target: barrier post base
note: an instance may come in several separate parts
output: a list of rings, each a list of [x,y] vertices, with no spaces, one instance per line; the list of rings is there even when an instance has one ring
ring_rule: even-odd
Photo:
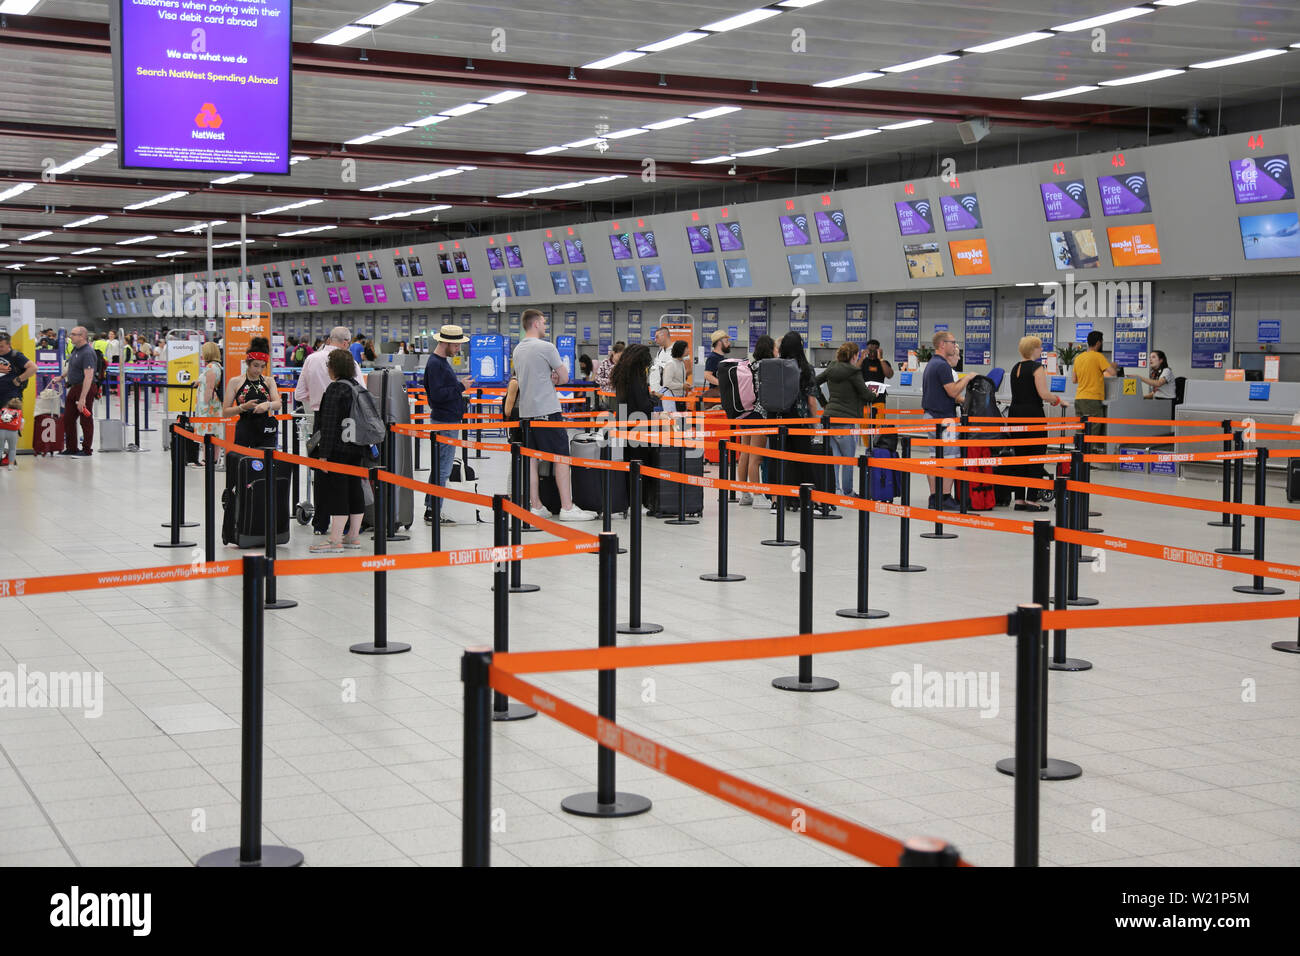
[[[855,608],[839,609],[835,612],[837,616],[854,619],[867,619],[872,620],[885,618],[889,616],[889,612],[882,610],[869,608],[865,611],[860,611]]]
[[[533,709],[524,705],[514,703],[510,703],[505,710],[493,710],[492,715],[492,721],[511,721],[528,719],[536,716],[537,712]]]
[[[635,794],[616,792],[613,803],[605,804],[599,803],[597,792],[587,792],[568,797],[561,801],[561,809],[571,814],[588,817],[609,818],[627,817],[641,814],[650,810],[652,805],[648,798]]]
[[[800,692],[821,692],[835,690],[840,686],[837,680],[820,677],[813,677],[811,681],[806,682],[802,681],[796,676],[776,678],[772,682],[772,686],[778,689]]]
[[[1280,641],[1271,643],[1272,649],[1283,652],[1296,654],[1300,652],[1300,641]]]
[[[699,575],[700,580],[711,582],[733,582],[746,580],[745,575],[730,573],[724,575],[720,575],[716,573],[709,573]]]
[[[1080,777],[1083,772],[1080,766],[1072,762],[1053,758],[1048,758],[1046,767],[1040,767],[1039,780],[1051,781],[1074,779]],[[998,761],[996,765],[998,772],[1014,777],[1016,772],[1016,759],[1012,757]]]
[[[1219,527],[1230,528],[1232,525],[1231,521],[1220,520],[1216,521],[1206,522],[1207,526],[1214,527]]]
[[[1094,606],[1099,604],[1099,600],[1094,598],[1083,596],[1072,598],[1067,598],[1067,605],[1077,607]]]
[[[696,525],[700,523],[697,519],[685,518],[680,519],[676,518],[672,518],[664,521],[664,525],[676,525],[680,526],[689,525]]]
[[[264,607],[270,610],[289,609],[298,606],[298,602],[290,599],[275,599],[277,600],[266,601]]]
[[[1095,554],[1081,554],[1075,559],[1077,563],[1090,563],[1094,562],[1098,559]]]
[[[1238,556],[1254,557],[1254,553],[1253,549],[1237,548],[1232,548],[1218,548],[1214,549],[1215,553]]]
[[[662,632],[664,629],[662,625],[643,621],[640,625],[633,626],[629,623],[621,623],[617,625],[616,631],[621,634],[640,635],[648,635]]]
[[[197,522],[191,522],[185,521],[180,523],[179,528],[193,528],[199,526]],[[171,522],[166,522],[159,525],[164,528],[171,528]]]
[[[379,646],[373,643],[361,643],[350,646],[349,651],[357,654],[374,655],[394,654],[406,652],[411,650],[411,645],[398,642],[388,642],[383,646]]]
[[[304,858],[302,853],[292,848],[275,845],[262,845],[260,859],[253,861],[241,861],[239,847],[218,850],[204,855],[196,863],[196,867],[213,868],[232,868],[295,867],[303,864]]]
[[[1067,658],[1061,662],[1056,662],[1049,659],[1048,666],[1048,670],[1064,671],[1073,672],[1090,670],[1093,666],[1091,662],[1081,659]]]
[[[510,593],[528,593],[535,592],[540,590],[540,585],[522,583],[518,585],[512,585],[509,589]]]
[[[1279,595],[1285,593],[1283,589],[1269,586],[1264,586],[1256,587],[1252,585],[1240,585],[1232,587],[1234,592],[1238,593],[1254,595]]]
[[[947,532],[925,532],[919,534],[918,537],[926,539],[954,539],[958,538],[958,534]]]
[[[910,564],[906,565],[896,564],[888,564],[881,567],[885,570],[895,572],[922,572],[927,570],[925,566],[916,565]]]
[[[800,544],[798,541],[786,539],[765,539],[760,542],[763,546],[784,547],[796,547]]]
[[[169,541],[165,542],[154,543],[154,547],[159,548],[167,548],[171,549],[180,548],[191,548],[196,547],[196,543],[192,542],[179,541],[174,543]]]
[[[410,540],[410,536],[405,534],[397,533],[390,533],[385,540],[389,541],[406,541]]]

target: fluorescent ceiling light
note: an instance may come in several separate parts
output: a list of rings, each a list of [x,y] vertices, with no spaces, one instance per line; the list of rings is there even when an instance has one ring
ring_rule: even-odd
[[[709,34],[698,31],[688,31],[641,47],[637,50],[648,53],[657,53],[680,46],[705,38]]]
[[[368,28],[351,25],[346,25],[318,38],[313,42],[328,45],[340,45],[351,41],[370,32]]]
[[[115,245],[131,245],[155,240],[159,237],[155,235],[145,235],[121,241],[115,243]]]
[[[15,270],[21,270],[25,264],[16,263],[10,265],[5,268]]]
[[[158,258],[171,258],[185,255],[185,251],[178,250],[175,251],[159,254],[154,257]]]
[[[210,181],[211,184],[227,184],[252,177],[253,174],[232,174],[232,175],[221,177]]]
[[[322,203],[325,200],[317,199],[310,199],[294,203],[271,208],[254,213],[254,215],[267,215],[306,207]]]
[[[834,141],[848,140],[873,135],[880,133],[879,129],[870,128],[872,129],[865,129],[838,134],[828,135],[826,139]]]
[[[49,256],[36,259],[35,262],[40,263],[45,263],[49,262],[56,261],[61,257],[55,256]]]
[[[1196,0],[1153,0],[1157,6],[1163,6],[1174,7],[1183,5],[1194,2]]]
[[[567,149],[576,148],[580,148],[592,145],[599,141],[599,137],[590,137],[585,139],[563,144],[563,148]]]
[[[410,180],[399,180],[367,187],[362,187],[360,191],[373,192],[381,191],[386,189],[395,188],[410,184]]]
[[[89,266],[77,267],[76,271],[88,271],[93,270],[98,268],[97,266],[91,265]]]
[[[963,52],[973,54],[982,54],[996,52],[1044,39],[1050,38],[1053,34],[1046,32],[1032,32],[980,45],[965,49]]]
[[[731,106],[720,106],[695,113],[689,114],[690,118],[702,120],[714,118],[741,110],[743,108]]]
[[[820,139],[811,139],[790,144],[780,144],[778,148],[783,149],[796,149],[825,143],[828,140]]]
[[[746,151],[734,153],[734,158],[748,158],[778,152],[777,148],[773,147],[762,147]]]
[[[731,155],[721,155],[710,158],[691,161],[691,163],[699,165],[720,163],[733,161],[736,157]]]
[[[917,119],[888,125],[880,127],[881,130],[886,130],[893,131],[917,127],[931,124],[934,120],[926,119]]]
[[[371,134],[379,138],[385,138],[409,132],[411,128],[405,125],[398,125]]]
[[[477,102],[463,104],[447,110],[440,111],[441,115],[448,117],[455,117],[474,112],[486,108],[485,104]]]
[[[334,225],[321,225],[323,226],[310,227],[277,234],[281,237],[290,237],[332,230],[338,227]]]
[[[813,84],[816,88],[833,88],[882,77],[884,73],[873,71],[864,72],[838,78]]]
[[[173,230],[174,232],[199,234],[210,227],[216,227],[227,224],[227,221],[221,220],[215,220],[210,222],[196,223],[190,226],[180,228]]]
[[[441,204],[422,208],[412,211],[412,214],[420,214],[447,210],[452,208],[452,206],[447,204]]]
[[[1130,7],[1107,14],[1059,25],[1052,28],[1055,32],[1073,32],[1090,29],[1133,18],[1156,11],[1151,7]]]
[[[821,0],[781,0],[776,6],[790,9],[803,8],[811,6],[823,1]]]
[[[502,103],[527,95],[527,91],[517,90],[506,90],[483,98],[479,101],[485,104],[496,105]]]
[[[1097,86],[1083,85],[1066,89],[1044,93],[1036,94],[1022,97],[1023,100],[1034,101],[1048,100],[1081,94],[1099,89]]]
[[[134,211],[188,196],[188,192],[180,191],[176,191],[123,207],[126,211]]]
[[[448,170],[445,175],[450,175],[459,172],[477,171],[478,167],[470,165],[457,166],[454,170]]]
[[[311,157],[302,155],[297,156],[292,156],[290,159],[290,166],[296,165],[302,162],[310,161]]]
[[[759,8],[704,25],[701,29],[717,33],[725,32],[757,23],[778,15],[783,11],[767,8]]]
[[[586,69],[604,69],[613,67],[637,59],[647,54],[637,51],[624,51],[605,58],[586,64],[581,68]]]
[[[212,249],[221,249],[244,244],[252,244],[256,241],[252,239],[246,239],[244,240],[233,240],[213,245]]]
[[[64,224],[63,228],[68,229],[75,228],[96,222],[105,220],[109,217],[105,215],[92,215],[92,216],[73,222]]]
[[[23,237],[19,237],[17,241],[21,242],[26,241],[32,241],[53,235],[52,231],[45,230],[32,233]]]
[[[1015,287],[1033,287],[1039,285],[1039,283],[1031,282],[1019,282],[1015,283]]]
[[[380,137],[371,134],[367,134],[345,141],[345,145],[362,145],[377,141]]]
[[[20,183],[8,189],[0,192],[0,201],[6,200],[22,194],[34,188],[35,183]]]
[[[4,0],[0,5],[0,13],[19,15],[24,15],[28,14],[39,4],[40,0]]]
[[[645,128],[649,130],[661,130],[683,125],[690,123],[692,120],[685,117],[677,117],[667,120],[645,124]]]
[[[549,146],[527,152],[526,155],[535,156],[547,155],[562,151],[566,148],[562,146]]]
[[[1100,86],[1121,86],[1156,80],[1185,73],[1185,69],[1174,69],[1170,68],[1134,76],[1110,80],[1100,81]]]
[[[1267,58],[1285,53],[1285,49],[1265,49],[1229,58],[1190,64],[1193,69],[1210,69],[1235,65]]]
[[[112,265],[118,265],[133,264],[138,260],[132,259],[124,259],[122,260],[116,260],[112,262]]]
[[[881,68],[885,73],[901,73],[949,62],[960,58],[955,54],[939,54],[933,56],[892,66]]]
[[[89,247],[74,251],[68,254],[76,256],[102,251],[102,247]]]
[[[445,121],[449,117],[438,115],[430,115],[417,120],[408,122],[406,125],[412,127],[425,127],[437,124]]]
[[[646,128],[630,128],[604,134],[604,139],[609,140],[615,140],[643,134],[649,131]]]
[[[356,19],[355,23],[371,26],[382,26],[419,9],[418,5],[408,2],[392,2],[372,13]]]

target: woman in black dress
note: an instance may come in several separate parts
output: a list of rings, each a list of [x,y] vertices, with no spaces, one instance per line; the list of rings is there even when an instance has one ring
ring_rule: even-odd
[[[275,448],[278,430],[273,416],[280,408],[280,397],[274,381],[268,373],[270,365],[269,345],[265,337],[253,337],[250,342],[246,356],[246,372],[232,380],[225,393],[224,416],[238,415],[234,438],[236,445],[253,448]]]
[[[659,416],[660,404],[654,400],[649,391],[648,377],[652,362],[650,351],[644,344],[634,344],[627,347],[610,373],[610,385],[615,394],[614,407],[622,425],[639,422],[655,420]],[[638,434],[647,435],[650,429],[640,429],[635,432],[625,433],[629,446],[624,455],[629,459],[635,458],[646,463],[651,461],[650,448],[643,442],[637,440]]]
[[[353,381],[356,374],[356,363],[348,349],[331,350],[326,361],[331,383],[323,394],[320,408],[315,417],[316,434],[313,456],[332,463],[356,466],[365,465],[366,450],[347,436],[354,408],[354,391],[361,387]],[[361,547],[360,532],[365,506],[362,479],[358,476],[319,471],[316,476],[316,505],[330,516],[329,539],[309,548],[313,553],[335,553]]]
[[[1042,353],[1042,341],[1036,336],[1026,336],[1019,341],[1019,351],[1023,360],[1015,365],[1010,371],[1011,393],[1010,418],[1044,418],[1044,401],[1050,401],[1053,406],[1060,406],[1063,400],[1051,393],[1045,368],[1039,360]],[[1043,512],[1048,510],[1046,506],[1029,502],[1026,498],[1026,488],[1022,487],[1015,491],[1017,499],[1015,511]],[[1047,476],[1042,464],[1027,464],[1016,467],[1016,475],[1027,478],[1043,478]],[[1045,446],[1014,446],[1015,455],[1033,456],[1045,454]],[[1047,439],[1045,432],[1012,433],[1019,437]]]

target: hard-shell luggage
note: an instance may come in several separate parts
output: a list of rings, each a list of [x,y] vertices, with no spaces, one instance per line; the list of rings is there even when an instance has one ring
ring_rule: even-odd
[[[389,424],[410,424],[410,405],[405,388],[405,380],[401,371],[394,369],[375,369],[366,376],[366,389],[374,396],[382,419]],[[412,489],[389,484],[388,495],[396,526],[409,529],[414,522],[415,511],[414,494]],[[413,477],[413,454],[412,437],[396,434],[390,430],[385,441],[393,444],[393,470],[395,474],[409,478]],[[381,447],[380,468],[389,460],[385,449]],[[373,518],[373,507],[366,510]]]
[[[996,400],[997,387],[989,377],[984,375],[972,375],[968,381],[965,391],[961,411],[969,417],[1001,417],[1001,412]]]
[[[871,499],[877,501],[893,501],[900,493],[900,475],[907,475],[888,468],[872,467],[869,472],[870,476],[869,489]],[[876,459],[892,459],[896,457],[893,451],[889,448],[878,445],[871,452],[871,458]]]
[[[48,455],[56,453],[64,449],[64,428],[61,414],[37,414],[34,420],[34,429],[32,437],[32,446],[34,455]]]
[[[603,514],[603,494],[604,470],[574,465],[571,471],[574,503],[577,508]],[[595,432],[575,434],[570,441],[570,457],[597,459],[602,457],[601,451],[608,443],[608,439]],[[624,472],[610,472],[611,498],[611,513],[622,514],[628,510],[628,475]],[[611,449],[611,459],[619,461],[623,460],[623,447],[616,446]]]
[[[685,493],[685,515],[700,515],[703,511],[703,487],[643,477],[642,482],[642,503],[650,517],[672,517],[678,514],[678,490],[684,488]],[[679,470],[678,449],[673,447],[651,447],[650,452],[650,465],[655,468],[675,472]],[[703,477],[703,458],[696,449],[686,449],[683,475]]]
[[[988,511],[993,509],[997,503],[997,496],[994,484],[974,481],[969,483],[969,506],[972,511]],[[985,446],[971,446],[966,449],[966,457],[977,458],[983,458],[992,457],[992,449]],[[992,474],[994,469],[990,466],[976,466],[964,469],[969,472]]]
[[[222,531],[222,543],[233,544],[240,548],[257,548],[265,546],[265,462],[260,458],[253,458],[229,453],[226,458],[227,487],[223,495],[224,516]],[[275,498],[275,532],[277,545],[288,543],[290,535],[290,506],[291,464],[277,461],[274,466]]]
[[[762,359],[754,365],[755,395],[755,408],[768,418],[783,417],[794,409],[799,400],[800,388],[800,371],[798,363],[792,359]]]

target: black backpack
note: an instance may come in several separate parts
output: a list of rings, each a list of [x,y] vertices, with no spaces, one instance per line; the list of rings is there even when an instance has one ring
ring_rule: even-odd
[[[996,386],[987,375],[973,375],[967,384],[962,405],[962,412],[970,417],[994,417],[1001,418],[1002,414],[996,400]]]

